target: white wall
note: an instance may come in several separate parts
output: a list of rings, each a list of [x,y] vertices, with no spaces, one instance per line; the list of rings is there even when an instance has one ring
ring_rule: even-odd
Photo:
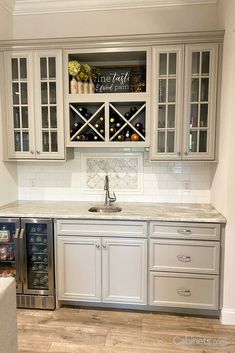
[[[218,25],[225,27],[225,32],[223,56],[222,83],[220,122],[219,153],[219,163],[215,172],[215,176],[213,180],[211,192],[211,199],[214,206],[223,213],[227,220],[225,239],[225,260],[224,283],[224,295],[222,317],[222,322],[226,324],[235,324],[235,241],[235,147],[234,143],[235,125],[235,42],[235,0],[219,0],[218,7]]]
[[[0,40],[11,39],[12,35],[13,27],[13,21],[11,13],[0,3]]]
[[[4,103],[4,84],[3,79],[4,75],[4,71],[2,63],[3,58],[2,57],[2,53],[0,53],[0,75],[1,79],[0,84],[1,89],[0,94],[0,142],[1,140],[0,147],[0,205],[10,202],[16,199],[18,195],[17,192],[17,180],[16,165],[2,162],[3,158],[3,146],[4,142],[3,138],[5,133],[5,129],[2,125],[2,116],[4,113],[5,108]],[[12,35],[12,16],[5,8],[0,5],[0,40],[10,39]]]
[[[149,33],[165,33],[195,31],[204,31],[216,29],[216,7],[214,3],[210,5],[182,6],[158,8],[138,9],[107,11],[95,11],[33,15],[23,15],[15,16],[13,36],[18,39],[33,38],[47,38],[91,36],[108,35],[144,34]]]

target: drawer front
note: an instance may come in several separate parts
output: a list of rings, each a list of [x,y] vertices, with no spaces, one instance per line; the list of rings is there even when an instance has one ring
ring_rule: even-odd
[[[155,306],[179,307],[217,310],[218,306],[219,281],[218,276],[202,275],[191,275],[170,273],[166,274],[162,273],[152,272],[150,274],[150,285],[149,304]]]
[[[171,240],[150,239],[149,247],[150,261],[149,265],[151,270],[160,271],[183,272],[214,274],[219,274],[220,242],[199,241]]]
[[[172,222],[150,222],[150,237],[159,238],[171,238],[186,239],[219,240],[220,238],[220,224],[211,224],[176,222],[178,223]]]
[[[138,237],[147,238],[147,222],[142,222],[134,221],[136,222],[122,221],[116,221],[78,220],[70,220],[56,220],[56,234],[60,236],[70,235],[95,236],[104,236],[127,237]]]

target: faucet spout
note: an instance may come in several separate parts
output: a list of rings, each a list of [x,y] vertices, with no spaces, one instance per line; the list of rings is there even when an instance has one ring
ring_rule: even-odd
[[[105,195],[105,201],[104,206],[106,207],[110,207],[112,203],[116,201],[116,196],[114,192],[113,191],[113,196],[110,195],[109,186],[109,178],[107,174],[105,177],[104,188],[105,192],[106,190]]]

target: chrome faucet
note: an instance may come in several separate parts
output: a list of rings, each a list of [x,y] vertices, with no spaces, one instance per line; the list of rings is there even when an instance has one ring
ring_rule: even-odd
[[[105,177],[104,188],[105,192],[106,190],[105,197],[105,201],[104,206],[106,207],[110,207],[112,203],[116,201],[116,196],[114,192],[112,196],[110,195],[109,186],[109,178],[107,174]]]

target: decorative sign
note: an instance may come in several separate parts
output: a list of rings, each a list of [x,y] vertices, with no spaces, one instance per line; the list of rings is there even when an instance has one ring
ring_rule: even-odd
[[[146,66],[132,66],[128,67],[124,66],[123,67],[117,66],[115,67],[99,67],[101,74],[94,80],[95,88],[95,93],[111,93],[132,92],[146,92]]]

